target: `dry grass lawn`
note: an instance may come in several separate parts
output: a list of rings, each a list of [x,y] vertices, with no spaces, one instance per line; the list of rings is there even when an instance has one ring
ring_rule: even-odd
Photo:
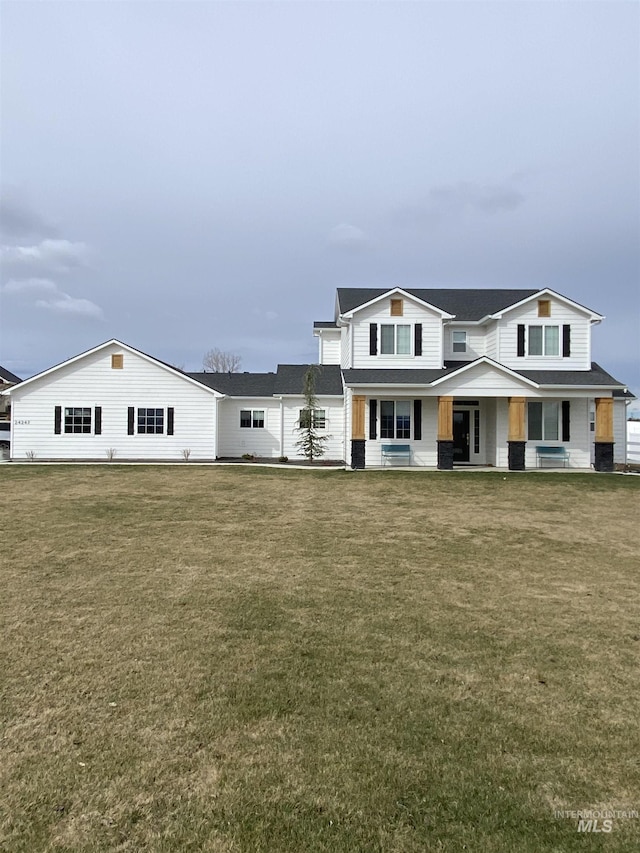
[[[0,583],[1,655],[0,850],[10,853],[60,851],[213,851],[217,853],[395,851],[627,851],[640,849],[640,819],[616,819],[611,834],[577,833],[577,820],[555,817],[555,810],[608,809],[640,811],[639,663],[640,643],[639,478],[608,475],[287,471],[244,466],[216,467],[37,466],[0,466],[4,544]]]

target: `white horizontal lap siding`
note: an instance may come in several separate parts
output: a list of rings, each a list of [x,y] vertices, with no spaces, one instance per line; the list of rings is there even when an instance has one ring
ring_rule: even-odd
[[[558,300],[551,299],[551,317],[539,318],[537,299],[508,313],[499,322],[500,347],[499,362],[514,369],[585,370],[590,369],[590,344],[591,324],[589,319],[585,314]],[[530,325],[550,325],[559,327],[559,356],[528,356],[528,330],[525,339],[525,357],[517,356],[517,337],[519,324]],[[566,323],[571,326],[571,356],[562,358],[563,327]]]
[[[475,326],[468,326],[470,327],[446,325],[444,328],[444,360],[471,361],[486,354],[487,344],[484,328]],[[462,331],[466,332],[467,339],[465,352],[453,352],[453,335],[454,331]]]
[[[498,349],[498,330],[496,321],[493,321],[486,326],[482,327],[485,331],[485,355],[494,360],[500,361],[500,357]]]
[[[470,398],[477,396],[508,396],[513,395],[522,396],[537,395],[536,389],[525,386],[516,378],[485,364],[480,364],[471,367],[458,375],[444,381],[435,386],[432,390],[440,396],[458,396]]]
[[[245,454],[251,454],[262,457],[277,458],[281,455],[280,446],[280,401],[274,398],[250,398],[226,398],[220,402],[219,417],[219,432],[218,453],[219,457],[233,457],[238,458]],[[240,414],[242,410],[265,411],[265,427],[240,427]]]
[[[317,434],[328,436],[328,440],[324,445],[325,452],[322,457],[328,460],[345,460],[344,435],[344,405],[341,397],[318,397],[318,408],[325,410],[326,422],[325,430],[319,430]],[[305,458],[302,452],[295,444],[302,437],[299,428],[299,421],[300,411],[304,406],[304,399],[301,397],[297,399],[285,398],[283,404],[284,448],[283,454],[291,461]]]
[[[589,398],[570,398],[566,396],[562,399],[570,399],[570,439],[566,441],[562,440],[562,430],[559,422],[558,440],[528,440],[528,433],[524,433],[527,438],[525,449],[525,468],[537,468],[536,446],[557,446],[566,448],[569,453],[569,468],[589,468],[591,463],[591,451],[592,435],[589,430]],[[543,400],[560,400],[555,398],[544,397]],[[543,463],[545,467],[550,465],[549,460]]]
[[[115,460],[146,459],[181,460],[185,449],[191,450],[190,460],[214,458],[216,397],[208,391],[140,355],[113,346],[92,354],[60,369],[27,386],[16,394],[13,403],[15,426],[13,439],[12,458],[20,461],[32,450],[39,459],[106,459],[109,449],[115,450]],[[135,408],[135,427],[137,431],[137,408],[164,408],[164,433],[156,435],[128,435],[128,410],[130,406]],[[65,407],[87,407],[91,409],[91,434],[65,434],[64,429],[64,411]],[[56,405],[62,408],[62,432],[57,436],[54,431],[54,415]],[[124,357],[124,369],[111,369],[111,354],[122,352]],[[174,436],[166,435],[168,407],[174,407]],[[95,435],[95,406],[102,407],[102,434]]]
[[[328,332],[323,331],[320,336],[321,345],[320,360],[320,364],[340,364],[341,358],[341,341],[340,330]]]
[[[340,364],[343,369],[347,369],[351,367],[351,340],[350,327],[346,326],[341,327],[340,348]]]
[[[391,317],[390,312],[390,300],[386,299],[356,313],[352,322],[353,346],[353,368],[373,367],[382,368],[437,368],[442,366],[443,356],[443,329],[441,316],[405,298],[402,317]],[[422,356],[406,355],[380,355],[380,332],[378,332],[378,355],[370,356],[370,323],[411,326],[411,352],[414,352],[414,323],[422,323]]]

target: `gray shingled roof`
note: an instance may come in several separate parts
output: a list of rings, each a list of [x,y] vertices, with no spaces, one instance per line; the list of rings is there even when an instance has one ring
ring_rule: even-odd
[[[303,389],[304,377],[309,365],[305,364],[291,365],[279,364],[275,386],[275,394],[301,394]],[[315,365],[317,369],[317,375],[315,389],[317,395],[342,395],[343,387],[339,365]]]
[[[519,302],[539,292],[539,290],[509,289],[424,289],[402,288],[408,293],[455,316],[456,320],[476,321]],[[345,313],[353,309],[389,292],[390,288],[337,288],[339,313]]]
[[[231,396],[258,397],[274,396],[275,373],[229,373],[199,372],[186,374],[191,378],[223,394]]]
[[[276,373],[218,373],[210,372],[188,373],[188,376],[205,385],[229,396],[248,397],[269,397],[282,394],[302,394],[305,373],[309,364],[285,365],[280,364]],[[342,395],[343,390],[340,367],[336,365],[315,365],[318,370],[316,384],[316,395]]]
[[[624,383],[618,381],[596,363],[592,362],[590,371],[534,370],[521,370],[517,372],[523,376],[541,385],[616,386],[624,387]]]
[[[348,369],[343,371],[345,382],[348,386],[360,384],[381,384],[428,385],[440,378],[456,371],[472,362],[450,362],[442,369],[437,370],[423,369]],[[556,370],[512,371],[542,386],[601,386],[605,387],[618,386],[623,387],[623,383],[619,382],[596,363],[592,363],[591,371],[562,371]]]
[[[0,382],[8,384],[19,384],[22,380],[18,376],[14,374],[10,371],[0,366]]]
[[[314,321],[313,328],[322,329],[337,329],[338,327],[336,321]]]

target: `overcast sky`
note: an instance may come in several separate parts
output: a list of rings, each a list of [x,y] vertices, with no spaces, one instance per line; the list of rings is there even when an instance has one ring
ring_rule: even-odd
[[[25,378],[113,336],[187,370],[200,370],[204,351],[215,346],[241,354],[245,370],[274,370],[277,363],[318,360],[312,322],[333,317],[335,287],[550,287],[607,316],[594,331],[593,358],[640,395],[640,196],[639,155],[640,6],[635,2],[342,2],[32,2],[4,0],[1,5],[2,256],[0,364]]]

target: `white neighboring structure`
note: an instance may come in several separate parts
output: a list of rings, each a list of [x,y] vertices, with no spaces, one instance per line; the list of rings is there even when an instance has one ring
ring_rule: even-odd
[[[627,463],[640,465],[640,421],[635,421],[629,420],[626,425],[627,429]]]
[[[376,467],[391,462],[446,469],[459,465],[497,466],[517,470],[554,465],[610,471],[616,462],[626,463],[626,404],[633,394],[591,359],[591,329],[603,316],[549,289],[526,290],[395,289],[340,288],[337,293],[334,319],[313,324],[319,344],[316,391],[318,406],[315,417],[318,429],[328,437],[325,459],[348,461],[352,468]],[[279,365],[275,373],[185,373],[114,339],[10,388],[13,432],[12,459],[135,459],[179,461],[188,453],[191,461],[251,455],[270,458],[303,458],[296,445],[304,399],[302,393],[307,365]]]

